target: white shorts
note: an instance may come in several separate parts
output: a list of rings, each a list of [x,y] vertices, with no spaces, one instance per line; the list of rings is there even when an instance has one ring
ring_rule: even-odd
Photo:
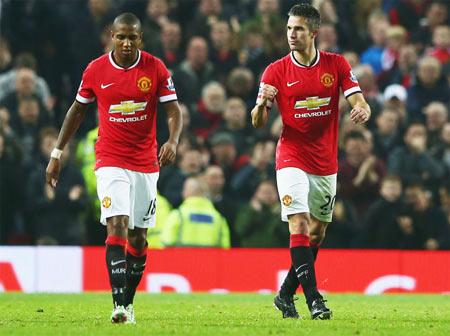
[[[283,221],[288,221],[288,215],[300,213],[310,213],[319,220],[325,222],[332,222],[332,214],[336,196],[336,186],[337,174],[322,176],[309,174],[298,168],[289,167],[277,170],[277,186],[282,208],[281,217]]]
[[[95,171],[97,182],[97,193],[101,203],[101,215],[100,222],[106,226],[106,219],[118,215],[125,215],[129,217],[129,229],[134,229],[134,227],[145,228],[154,227],[155,223],[157,184],[159,173],[142,173],[115,167],[101,167]]]

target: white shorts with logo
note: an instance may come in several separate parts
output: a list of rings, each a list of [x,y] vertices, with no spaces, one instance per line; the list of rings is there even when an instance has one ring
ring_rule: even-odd
[[[337,174],[322,176],[309,174],[298,168],[290,167],[277,170],[277,186],[282,208],[281,217],[283,221],[288,221],[288,215],[300,213],[309,213],[319,220],[325,222],[331,222],[333,209],[336,195],[336,188]]]
[[[97,193],[101,203],[101,217],[100,222],[106,226],[106,219],[118,215],[125,215],[129,217],[129,229],[134,229],[134,227],[145,228],[155,227],[156,211],[157,181],[159,176],[159,172],[153,173],[143,173],[115,167],[101,167],[95,172],[97,180]]]

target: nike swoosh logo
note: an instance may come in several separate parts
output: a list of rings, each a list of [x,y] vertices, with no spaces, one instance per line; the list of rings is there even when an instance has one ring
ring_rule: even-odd
[[[105,84],[107,85],[101,84],[101,89],[104,89],[114,84],[115,83],[111,83],[109,84]]]
[[[287,86],[290,87],[300,82],[298,81],[296,81],[294,82],[289,83],[288,81]]]
[[[305,263],[305,264],[300,265],[299,267],[294,270],[297,272],[303,267],[306,267],[308,264]]]
[[[120,260],[118,261],[111,261],[111,266],[114,266],[121,263],[126,262],[126,260]]]

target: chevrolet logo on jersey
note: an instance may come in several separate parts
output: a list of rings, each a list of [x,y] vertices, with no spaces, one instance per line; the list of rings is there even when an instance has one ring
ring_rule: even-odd
[[[123,115],[132,115],[139,111],[145,110],[147,103],[148,102],[139,102],[135,103],[135,102],[131,100],[132,101],[123,101],[119,104],[115,104],[110,106],[109,113],[120,113]]]
[[[332,97],[320,98],[317,96],[313,96],[315,97],[308,97],[304,100],[296,101],[294,108],[295,109],[300,109],[305,108],[308,110],[316,110],[323,106],[327,106],[329,103]]]

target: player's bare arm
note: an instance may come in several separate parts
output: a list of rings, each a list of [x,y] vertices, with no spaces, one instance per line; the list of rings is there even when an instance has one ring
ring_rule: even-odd
[[[166,143],[163,144],[158,155],[159,159],[160,166],[163,166],[171,164],[175,161],[176,157],[177,147],[182,129],[182,114],[179,106],[177,101],[171,101],[163,104],[165,111],[167,115],[167,121],[170,135]]]
[[[68,111],[63,122],[63,124],[59,134],[55,149],[56,148],[57,152],[59,149],[59,155],[65,146],[76,131],[79,127],[81,123],[84,119],[86,112],[88,106],[80,103],[76,101],[74,102]],[[46,169],[46,183],[55,188],[58,181],[60,170],[60,159],[53,155],[53,152],[50,160]]]
[[[268,101],[274,101],[275,97],[278,92],[277,88],[268,84],[264,84],[260,92],[260,102],[251,110],[252,123],[255,128],[259,128],[264,127],[267,122],[268,118]]]
[[[365,100],[362,93],[356,93],[346,98],[352,107],[352,109],[350,113],[350,117],[353,122],[357,124],[362,124],[366,123],[369,119],[371,115],[371,111],[370,107]]]

